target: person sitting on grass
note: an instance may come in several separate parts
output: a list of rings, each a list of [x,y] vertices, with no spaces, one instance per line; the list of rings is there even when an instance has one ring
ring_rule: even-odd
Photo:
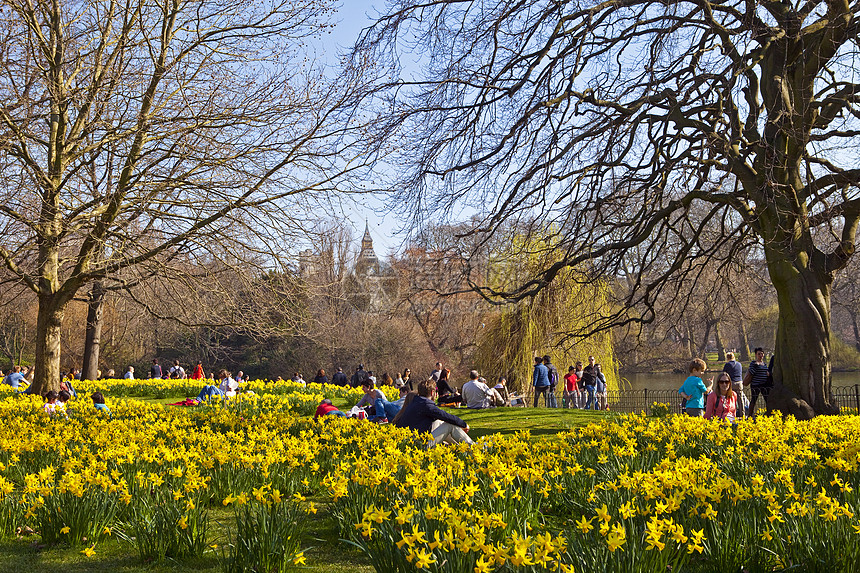
[[[224,394],[218,387],[213,384],[206,384],[203,388],[198,395],[196,399],[199,402],[209,401],[211,399],[215,397],[224,398]]]
[[[400,398],[396,401],[389,401],[384,397],[377,397],[374,404],[375,412],[375,416],[371,420],[383,422],[384,421],[392,421],[401,409],[405,400],[408,390],[404,387],[399,388]],[[377,391],[381,393],[378,389]]]
[[[333,416],[346,417],[346,414],[335,407],[330,399],[323,399],[319,406],[317,408],[314,417],[315,420],[321,417],[329,416]]]
[[[432,379],[428,379],[418,383],[418,394],[409,404],[403,408],[395,422],[396,426],[415,430],[420,433],[430,433],[433,439],[428,445],[437,445],[443,443],[453,444],[459,442],[474,443],[467,433],[470,429],[467,423],[458,417],[442,410],[433,403],[436,393],[436,382]]]
[[[511,397],[506,385],[506,379],[504,376],[500,376],[496,384],[493,389],[494,389],[502,401],[501,406],[511,406]]]
[[[45,403],[43,406],[43,411],[52,416],[56,415],[57,409],[57,402],[58,396],[57,392],[52,390],[47,393],[44,397]]]
[[[219,377],[220,381],[219,389],[224,397],[230,398],[236,395],[239,385],[232,377],[232,373],[223,368],[219,373]]]
[[[463,396],[454,389],[450,384],[450,370],[442,368],[438,373],[437,388],[438,397],[437,401],[437,405],[453,405],[460,404],[463,400]],[[441,368],[441,363],[436,364]]]
[[[706,410],[704,416],[708,420],[715,418],[729,422],[734,422],[737,414],[737,396],[732,387],[733,383],[730,374],[726,372],[722,372],[717,378],[716,389],[707,396]]]
[[[57,413],[61,413],[67,417],[67,413],[66,406],[67,402],[71,399],[71,394],[66,390],[61,390],[58,394],[56,405],[56,409]]]
[[[678,392],[682,398],[686,400],[686,412],[688,416],[695,417],[702,417],[704,413],[705,403],[704,396],[712,390],[712,378],[706,381],[710,384],[706,387],[702,377],[707,370],[707,364],[701,359],[697,358],[691,361],[689,368],[690,375],[684,382]]]
[[[376,412],[375,405],[377,400],[381,398],[382,400],[387,401],[385,394],[380,390],[375,388],[375,384],[368,378],[363,381],[361,387],[364,392],[364,394],[360,401],[356,404],[356,408],[364,408],[371,407],[375,410],[372,412],[367,412],[369,418],[376,417],[381,417],[385,415],[381,412]],[[374,417],[370,415],[374,413]]]
[[[106,406],[105,401],[103,394],[99,391],[96,391],[91,394],[91,398],[93,402],[94,407],[100,412],[105,412],[109,418],[112,417],[110,409]]]

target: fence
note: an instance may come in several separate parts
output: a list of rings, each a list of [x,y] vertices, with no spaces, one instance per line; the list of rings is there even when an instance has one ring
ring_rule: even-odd
[[[684,412],[684,404],[677,391],[673,389],[654,390],[644,389],[642,390],[614,390],[607,392],[606,403],[610,411],[629,413],[650,413],[651,405],[656,402],[668,405],[671,412],[680,414]],[[860,383],[850,386],[831,386],[831,398],[841,408],[843,413],[860,413]],[[767,402],[760,396],[756,404],[756,412],[765,411]],[[533,396],[530,392],[527,396],[527,405],[531,406],[533,402]],[[558,406],[562,408],[562,395],[558,393],[557,398]],[[751,398],[750,391],[748,387],[744,390],[747,400]]]

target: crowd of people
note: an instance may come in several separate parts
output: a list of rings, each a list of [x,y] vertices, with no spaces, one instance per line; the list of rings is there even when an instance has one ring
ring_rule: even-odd
[[[608,405],[606,378],[594,356],[588,356],[588,365],[584,366],[581,361],[577,361],[575,365],[568,368],[568,372],[564,377],[564,384],[562,396],[562,406],[566,409],[576,408],[585,409],[606,410]],[[549,354],[542,357],[535,357],[535,362],[533,374],[534,398],[534,407],[538,407],[539,399],[543,395],[546,407],[557,408],[556,387],[560,380],[558,370],[552,362]]]
[[[692,360],[689,366],[689,374],[678,392],[684,401],[685,410],[688,415],[696,417],[715,418],[733,423],[737,418],[755,417],[757,401],[762,396],[766,404],[770,391],[773,386],[773,378],[772,374],[774,357],[766,365],[764,350],[760,347],[755,349],[755,360],[751,362],[743,376],[743,367],[731,352],[726,354],[727,361],[715,381],[711,378],[703,378],[708,369],[704,360],[697,358]],[[748,400],[744,390],[748,386],[752,397]]]

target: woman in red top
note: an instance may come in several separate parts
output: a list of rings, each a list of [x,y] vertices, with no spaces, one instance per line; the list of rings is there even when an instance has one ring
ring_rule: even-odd
[[[715,390],[707,396],[706,407],[704,417],[709,420],[715,417],[718,419],[730,422],[734,422],[736,416],[737,400],[737,395],[732,389],[731,376],[724,372],[719,375]]]
[[[202,363],[198,361],[194,369],[190,378],[194,380],[201,380],[205,378],[205,375],[203,370]]]

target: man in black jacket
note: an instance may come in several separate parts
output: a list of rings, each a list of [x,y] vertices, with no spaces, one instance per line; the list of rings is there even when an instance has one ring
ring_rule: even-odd
[[[348,386],[349,382],[346,376],[343,372],[342,368],[338,367],[337,372],[333,375],[332,380],[332,384],[339,386],[344,387]]]
[[[418,383],[418,394],[402,413],[397,423],[399,427],[411,428],[421,433],[431,433],[433,437],[433,444],[465,442],[469,444],[473,443],[472,439],[468,436],[469,426],[460,418],[442,410],[434,404],[436,389],[435,381],[430,379]]]
[[[353,388],[358,388],[362,386],[369,380],[369,376],[368,372],[364,370],[364,365],[360,364],[353,375],[351,379],[350,384]]]

